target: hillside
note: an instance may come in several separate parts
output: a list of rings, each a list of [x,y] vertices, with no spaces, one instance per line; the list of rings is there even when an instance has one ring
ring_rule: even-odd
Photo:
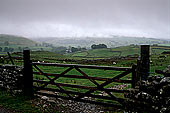
[[[51,49],[50,47],[46,47],[44,46],[38,45],[38,43],[27,38],[19,36],[9,35],[4,34],[0,34],[0,54],[5,54],[7,52],[21,52],[25,49],[29,49],[33,51],[50,51]]]
[[[5,42],[8,41],[9,45],[19,45],[28,46],[32,46],[36,44],[36,42],[31,40],[24,37],[11,35],[1,34],[0,35],[0,45],[4,45]]]
[[[113,48],[96,49],[92,49],[84,51],[78,51],[73,53],[69,53],[65,54],[67,56],[79,58],[108,58],[122,56],[135,56],[140,54],[140,46],[130,45],[132,46],[124,46]],[[168,46],[152,46],[151,45],[150,50],[151,55],[158,55],[164,52],[170,52],[170,47]]]
[[[169,44],[170,42],[169,40],[161,39],[148,38],[142,37],[133,37],[117,36],[113,36],[108,38],[106,36],[105,38],[99,37],[82,37],[78,38],[70,37],[54,37],[38,38],[32,38],[32,40],[43,42],[45,42],[53,44],[55,46],[64,46],[68,47],[69,46],[73,46],[77,47],[78,46],[85,47],[89,47],[93,44],[98,44],[103,43],[107,45],[109,47],[113,47],[126,46],[132,44],[138,45],[145,44]]]

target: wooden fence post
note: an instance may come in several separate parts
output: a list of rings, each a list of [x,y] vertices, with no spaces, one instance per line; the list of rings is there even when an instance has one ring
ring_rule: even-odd
[[[137,75],[136,71],[137,69],[137,65],[133,65],[132,68],[132,88],[135,88],[137,81]]]
[[[30,51],[29,50],[25,50],[23,51],[24,57],[24,66],[23,81],[24,79],[23,84],[23,92],[25,96],[27,96],[32,97],[33,95],[33,74],[32,67],[32,63],[30,59]]]
[[[141,67],[140,71],[141,75],[141,80],[146,80],[149,75],[150,67],[150,58],[149,60],[150,54],[149,56],[150,45],[141,45],[141,60],[140,58],[141,62]]]
[[[149,57],[150,57],[149,53],[150,47],[149,45],[141,45],[140,56],[137,60],[136,75],[136,77],[134,81],[133,81],[136,86],[136,83],[141,80],[146,80],[149,75],[150,67],[150,61]]]

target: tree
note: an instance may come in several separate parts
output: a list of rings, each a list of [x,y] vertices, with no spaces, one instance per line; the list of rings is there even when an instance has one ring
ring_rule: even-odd
[[[78,48],[72,47],[71,50],[71,52],[75,52],[79,50]]]
[[[8,43],[10,42],[6,41],[5,40],[4,45],[8,46],[10,44]]]
[[[47,47],[53,47],[53,45],[48,43],[43,42],[42,45],[42,46]]]
[[[38,43],[36,43],[35,45],[37,48],[38,44]]]
[[[44,51],[44,49],[42,48],[40,48],[40,51]]]
[[[0,52],[2,52],[2,48],[0,46]]]
[[[19,52],[22,52],[23,51],[22,47],[18,47]]]
[[[99,44],[98,47],[101,48],[107,48],[107,45],[103,44]]]
[[[94,44],[90,47],[93,49],[96,49],[97,47],[98,46]]]
[[[82,50],[80,51],[83,51],[88,50],[84,47],[80,49]]]
[[[93,49],[98,49],[103,48],[107,48],[107,45],[103,44],[96,45],[94,44],[90,47]]]
[[[8,48],[8,52],[13,52],[14,50],[14,48]]]
[[[4,52],[8,52],[8,47],[5,47],[3,51]]]

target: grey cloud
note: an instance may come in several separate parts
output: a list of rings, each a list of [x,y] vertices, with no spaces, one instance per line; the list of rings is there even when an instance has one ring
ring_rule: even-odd
[[[127,31],[134,29],[134,32],[138,31],[144,34],[149,34],[145,32],[153,31],[147,36],[151,36],[155,37],[159,34],[160,35],[156,37],[163,37],[170,38],[170,0],[0,0],[0,32],[8,32],[8,29],[13,29],[17,26],[20,26],[20,28],[24,28],[23,25],[24,23],[26,30],[30,31],[30,35],[32,37],[30,29],[43,29],[47,27],[52,30],[61,29],[56,27],[51,28],[48,23],[56,25],[56,26],[62,24],[70,26],[76,26],[78,27],[73,27],[75,31],[79,32],[81,30],[76,30],[76,28],[84,29],[84,31],[93,32],[97,31],[100,32],[107,29],[114,29],[121,30],[127,29]],[[40,23],[45,25],[41,27],[36,27],[35,23]],[[3,28],[5,22],[7,27]],[[28,30],[28,26],[33,27]],[[33,26],[29,26],[31,22]],[[53,35],[57,35],[56,33],[52,33]],[[17,32],[15,29],[13,32]],[[41,30],[36,31],[40,32]],[[36,34],[36,33],[32,33],[32,34]],[[108,32],[111,33],[111,31]],[[47,30],[49,33],[48,29]]]

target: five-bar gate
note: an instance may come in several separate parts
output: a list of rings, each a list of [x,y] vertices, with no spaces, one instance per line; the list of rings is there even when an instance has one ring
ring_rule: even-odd
[[[138,77],[140,74],[137,70],[142,67],[140,66],[133,65],[132,67],[121,67],[101,66],[85,65],[69,64],[47,63],[43,63],[33,62],[33,64],[30,60],[30,55],[29,50],[25,50],[24,54],[25,68],[24,66],[25,89],[24,91],[26,95],[33,95],[33,92],[34,93],[47,96],[72,100],[83,102],[88,102],[88,103],[104,105],[109,106],[122,107],[122,103],[125,99],[121,94],[128,92],[127,87],[121,88],[114,88],[114,84],[112,83],[125,84],[131,84],[127,86],[135,87],[136,83],[140,78]],[[88,75],[88,70],[95,70],[112,71],[116,73],[111,76],[107,77],[107,74],[102,77],[97,75],[93,76],[92,77],[89,73]],[[48,69],[58,67],[62,68],[62,71],[54,73],[47,72],[43,69]],[[65,82],[63,82],[62,79],[68,79],[66,80],[72,79],[70,80],[76,79],[76,81],[81,80],[80,84]],[[82,80],[87,81],[89,81],[89,84],[83,84]],[[131,79],[121,79],[126,76]],[[28,74],[34,75],[36,77],[30,76],[28,76]],[[77,74],[72,74],[73,69],[75,73]],[[101,92],[105,94],[101,96]],[[30,85],[26,84],[29,83]],[[30,93],[27,92],[32,92]]]

